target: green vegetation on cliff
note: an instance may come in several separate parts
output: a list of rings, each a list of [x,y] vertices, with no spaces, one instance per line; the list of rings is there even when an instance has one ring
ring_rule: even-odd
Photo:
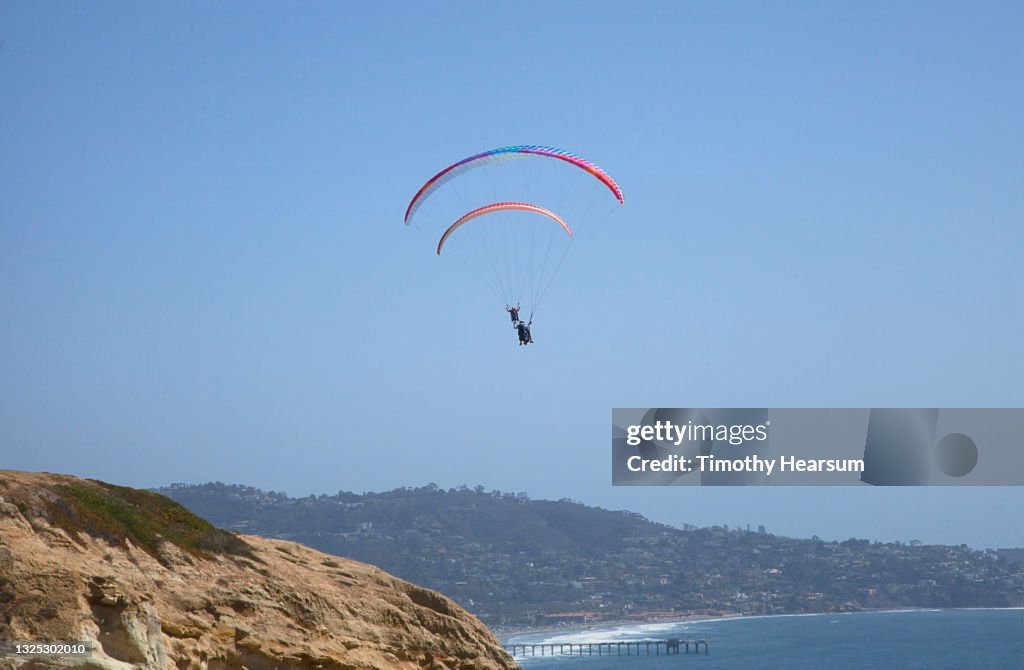
[[[223,554],[252,557],[251,548],[233,533],[222,530],[165,496],[149,491],[111,485],[100,481],[67,478],[67,483],[51,483],[30,488],[14,488],[8,491],[6,502],[15,505],[26,518],[42,518],[52,526],[62,529],[75,541],[83,534],[102,540],[113,546],[124,546],[129,542],[161,561],[161,543],[168,542],[193,555]]]

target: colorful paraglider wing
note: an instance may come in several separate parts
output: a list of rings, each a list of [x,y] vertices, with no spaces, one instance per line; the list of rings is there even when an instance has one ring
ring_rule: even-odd
[[[494,212],[512,210],[530,212],[542,215],[559,224],[571,238],[572,231],[561,217],[546,209],[530,203],[520,202],[499,202],[480,207],[462,216],[447,229],[441,237],[437,247],[437,254],[440,255],[443,246],[450,235],[465,223],[477,218]]]
[[[410,202],[405,217],[405,223],[408,225],[419,206],[436,190],[455,177],[471,169],[495,162],[519,158],[525,158],[533,156],[549,157],[565,161],[590,173],[602,182],[614,195],[620,204],[624,202],[621,190],[614,180],[598,166],[576,155],[556,148],[533,145],[516,145],[488,151],[468,157],[442,170],[425,183]]]

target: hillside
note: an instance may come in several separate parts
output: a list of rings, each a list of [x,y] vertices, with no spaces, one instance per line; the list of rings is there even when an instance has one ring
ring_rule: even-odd
[[[488,670],[515,667],[491,633],[481,623],[444,596],[393,577],[375,567],[326,554],[286,541],[238,535],[219,530],[174,502],[155,493],[57,475],[0,471],[0,641],[87,641],[93,650],[86,656],[0,656],[0,668],[90,668],[108,670],[163,668],[222,670],[355,670],[378,668],[417,670]]]
[[[375,493],[293,498],[244,486],[218,484],[176,485],[161,491],[217,525],[256,534],[293,540],[329,553],[373,563],[397,575],[446,593],[491,626],[516,626],[683,613],[771,614],[904,607],[1024,606],[1024,567],[992,553],[951,546],[875,542],[853,539],[842,542],[787,538],[745,529],[673,527],[653,523],[636,514],[589,507],[573,501],[534,501],[524,495],[464,488],[443,490],[435,486]]]

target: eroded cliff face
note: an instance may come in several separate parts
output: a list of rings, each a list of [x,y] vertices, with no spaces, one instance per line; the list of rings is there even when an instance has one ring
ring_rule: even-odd
[[[134,497],[124,505],[109,498],[130,490],[65,476],[0,471],[0,639],[38,642],[84,640],[92,644],[90,657],[9,657],[0,659],[0,669],[71,668],[117,669],[276,670],[392,668],[435,670],[484,670],[516,667],[490,631],[447,597],[396,578],[372,566],[321,553],[293,543],[250,536],[227,536],[231,551],[172,543],[146,525],[147,513],[182,525],[183,508],[148,509]]]

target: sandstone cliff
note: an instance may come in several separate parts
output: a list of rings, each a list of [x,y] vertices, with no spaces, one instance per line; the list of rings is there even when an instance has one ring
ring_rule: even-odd
[[[0,670],[48,668],[219,670],[276,670],[392,668],[434,670],[509,669],[516,666],[488,629],[448,598],[391,576],[375,567],[324,554],[293,543],[231,534],[215,529],[166,498],[150,493],[67,476],[0,471],[0,640],[43,641],[87,640],[93,648],[88,657],[44,656],[0,658]]]

